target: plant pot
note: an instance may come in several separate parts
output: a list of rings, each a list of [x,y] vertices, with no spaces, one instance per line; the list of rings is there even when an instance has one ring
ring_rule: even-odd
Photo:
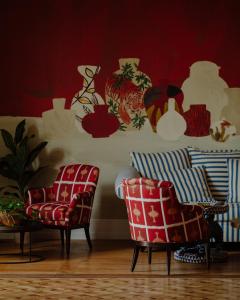
[[[0,211],[0,224],[5,225],[3,226],[11,227],[21,225],[21,224],[23,220],[19,215],[12,214],[2,211]]]

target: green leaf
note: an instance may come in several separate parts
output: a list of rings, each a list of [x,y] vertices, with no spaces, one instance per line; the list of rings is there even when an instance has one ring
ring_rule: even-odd
[[[13,154],[9,154],[0,160],[0,174],[3,176],[13,180],[17,180],[19,176],[18,168],[17,165],[17,161]]]
[[[24,216],[25,214],[24,206],[24,202],[20,199],[12,195],[7,195],[9,196],[2,196],[0,199],[0,209],[1,211],[5,211],[12,214],[16,215],[20,215]]]
[[[16,154],[17,158],[18,156],[19,161],[25,162],[23,164],[24,166],[28,155],[28,149],[27,145],[28,139],[26,139],[24,138],[17,149]]]
[[[28,141],[29,141],[29,137],[27,136],[25,136],[21,141],[19,145],[19,147],[23,147],[27,149]]]
[[[25,130],[25,123],[26,123],[25,119],[21,121],[17,126],[15,132],[14,140],[15,144],[19,144],[22,141],[24,132]]]
[[[14,154],[16,151],[16,145],[14,143],[12,135],[6,130],[5,129],[1,129],[1,134],[4,141],[6,147],[9,148]]]
[[[24,191],[27,187],[28,189],[28,184],[34,176],[35,176],[46,167],[41,167],[36,170],[31,170],[24,172],[24,174],[22,176],[20,181],[19,182],[19,186],[20,184],[23,188]]]
[[[3,159],[12,170],[13,172],[15,171],[20,176],[23,170],[24,164],[24,159],[20,159],[17,155],[11,154],[7,154],[9,155],[6,155]]]
[[[33,149],[32,150],[29,154],[27,158],[27,160],[25,164],[25,167],[30,166],[32,163],[43,149],[44,149],[47,144],[48,143],[44,141],[39,144]]]

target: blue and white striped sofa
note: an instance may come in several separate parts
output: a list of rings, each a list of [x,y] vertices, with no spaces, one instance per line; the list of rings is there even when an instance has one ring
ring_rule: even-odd
[[[121,182],[122,178],[128,178],[141,176],[154,179],[174,181],[179,200],[182,201],[182,197],[180,189],[178,187],[183,184],[187,180],[194,180],[196,188],[203,184],[197,182],[195,177],[200,175],[193,173],[188,173],[178,170],[185,169],[195,169],[202,165],[206,173],[206,180],[212,196],[205,199],[201,198],[200,194],[196,194],[199,200],[198,202],[207,202],[216,203],[216,201],[224,203],[228,200],[228,187],[229,183],[228,176],[228,167],[227,162],[229,158],[235,158],[240,159],[240,151],[231,151],[227,150],[221,151],[203,151],[190,147],[161,153],[146,153],[132,152],[130,153],[132,164],[133,165],[120,172],[115,183],[115,188],[117,196],[121,199],[123,198],[121,190]],[[227,213],[216,215],[216,219],[223,229],[223,242],[240,242],[240,230],[232,227],[231,221],[235,219],[240,219],[240,197],[238,202],[233,202],[229,203],[229,210]],[[194,198],[191,194],[191,189],[188,193],[187,202],[193,202]],[[178,178],[176,180],[173,175],[169,176],[174,172]]]

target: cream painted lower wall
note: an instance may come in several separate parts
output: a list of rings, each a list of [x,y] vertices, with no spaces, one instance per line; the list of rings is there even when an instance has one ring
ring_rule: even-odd
[[[91,240],[100,239],[119,239],[117,240],[126,239],[130,239],[130,235],[128,221],[125,219],[92,219],[90,227],[90,234]],[[33,239],[36,240],[41,241],[55,239],[59,239],[60,235],[58,230],[49,229],[46,229],[33,233]],[[84,229],[76,229],[71,232],[71,239],[76,240],[85,240],[86,238],[85,234]]]
[[[64,164],[77,162],[93,164],[100,168],[100,176],[94,202],[92,218],[98,220],[109,220],[109,229],[111,233],[102,231],[99,235],[103,238],[107,238],[107,235],[118,236],[119,232],[123,230],[119,222],[122,219],[124,223],[127,217],[124,202],[120,200],[115,196],[114,189],[114,181],[120,169],[130,164],[130,160],[129,151],[156,152],[160,152],[188,146],[196,146],[205,149],[233,149],[240,148],[240,136],[231,137],[227,142],[223,143],[215,142],[210,136],[201,138],[195,138],[184,136],[176,141],[166,141],[160,138],[157,134],[153,133],[147,121],[143,130],[123,133],[118,132],[108,138],[93,138],[86,133],[79,133],[76,128],[71,135],[66,135],[63,131],[61,136],[53,138],[48,137],[48,133],[43,130],[42,118],[27,118],[27,122],[30,132],[35,132],[37,136],[41,139],[49,141],[46,149],[42,154],[40,158],[41,165],[45,165],[49,166],[35,179],[35,186],[49,185],[53,180],[59,166]],[[24,118],[18,117],[0,117],[0,128],[7,128],[13,130],[18,122]],[[6,150],[1,140],[0,145],[0,154],[6,153]],[[6,179],[0,178],[0,184],[3,185]],[[106,225],[97,225],[103,228]],[[74,233],[74,237],[79,235]]]
[[[90,226],[90,234],[91,240],[100,239],[122,240],[130,239],[130,234],[129,227],[127,219],[92,219]],[[33,232],[32,235],[32,241],[44,241],[60,239],[60,235],[59,230],[47,229],[42,230]],[[86,240],[84,229],[76,229],[72,230],[71,237],[72,240]],[[0,239],[14,239],[19,244],[19,234],[0,234]],[[26,234],[25,243],[28,243],[29,239],[28,234]]]

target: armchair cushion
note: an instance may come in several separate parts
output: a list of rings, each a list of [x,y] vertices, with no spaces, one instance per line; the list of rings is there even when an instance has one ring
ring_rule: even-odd
[[[79,194],[75,194],[73,198],[70,202],[58,201],[49,202],[43,203],[45,202],[36,203],[29,205],[26,210],[27,215],[31,217],[35,216],[45,224],[50,225],[56,225],[68,226],[69,224],[74,225],[80,224],[83,225],[89,223],[90,219],[93,198],[94,194],[91,192],[84,192]]]
[[[54,201],[55,202],[41,203],[35,203],[31,205],[28,206],[26,211],[28,216],[32,216],[36,215],[36,217],[40,219],[43,223],[57,221],[61,221],[65,223],[66,223],[66,212],[68,211],[69,207],[68,203],[64,202],[60,202]]]

